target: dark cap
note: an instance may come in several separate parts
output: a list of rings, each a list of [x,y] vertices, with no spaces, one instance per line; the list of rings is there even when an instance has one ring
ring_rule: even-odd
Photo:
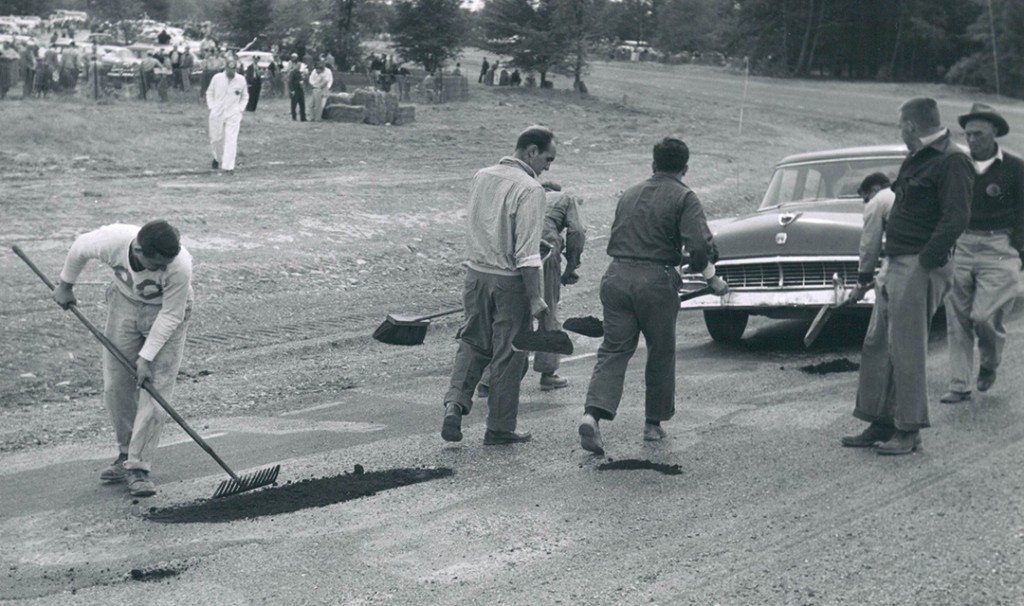
[[[961,127],[965,128],[968,121],[973,120],[984,120],[990,122],[996,128],[996,137],[1001,137],[1005,135],[1009,132],[1009,126],[1006,120],[992,107],[981,103],[975,103],[967,114],[959,116],[958,121]]]

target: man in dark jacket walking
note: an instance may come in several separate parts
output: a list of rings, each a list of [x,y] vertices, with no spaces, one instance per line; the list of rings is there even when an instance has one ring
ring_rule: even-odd
[[[684,142],[675,138],[665,138],[653,147],[653,176],[627,190],[618,201],[606,252],[613,258],[602,280],[600,294],[604,315],[604,334],[588,389],[583,417],[579,427],[582,449],[601,455],[604,451],[598,421],[614,419],[620,403],[627,366],[643,333],[647,348],[644,441],[657,441],[667,437],[660,424],[674,415],[676,334],[676,320],[679,309],[679,290],[683,284],[676,268],[682,261],[681,248],[686,247],[691,271],[701,272],[717,296],[728,293],[728,285],[714,273],[717,254],[699,198],[681,181],[688,169],[689,150]]]
[[[290,99],[291,115],[293,120],[297,119],[297,108],[303,122],[307,121],[305,106],[305,101],[303,64],[300,62],[297,54],[293,53],[291,59],[287,75],[287,82]]]

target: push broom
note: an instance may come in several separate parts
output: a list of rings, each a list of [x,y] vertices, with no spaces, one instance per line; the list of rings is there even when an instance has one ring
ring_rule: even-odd
[[[275,483],[280,471],[280,464],[242,476],[235,473],[216,453],[212,448],[171,406],[148,380],[141,385],[180,427],[228,473],[230,479],[222,481],[214,493],[213,498],[224,497],[248,491]],[[89,321],[75,305],[70,305],[69,309],[104,346],[123,367],[135,378],[135,365],[100,331]],[[52,291],[55,287],[52,283],[18,246],[13,246],[12,249]]]

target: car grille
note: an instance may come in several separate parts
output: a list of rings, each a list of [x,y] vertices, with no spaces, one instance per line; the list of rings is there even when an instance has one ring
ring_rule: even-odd
[[[779,262],[718,265],[715,271],[733,288],[791,288],[824,287],[832,286],[832,276],[838,273],[846,287],[857,285],[858,267],[857,261],[783,261]]]

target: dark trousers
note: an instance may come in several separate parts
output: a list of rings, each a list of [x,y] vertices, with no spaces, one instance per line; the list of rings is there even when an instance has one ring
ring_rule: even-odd
[[[301,116],[301,121],[306,121],[305,99],[305,95],[301,86],[296,88],[291,88],[290,91],[291,115],[294,121],[296,117],[297,108]]]
[[[588,389],[585,406],[601,409],[608,419],[614,418],[621,400],[626,368],[638,345],[639,336],[643,334],[648,350],[645,378],[645,406],[647,419],[662,421],[670,419],[674,413],[676,322],[679,309],[678,291],[681,286],[681,279],[673,267],[648,262],[616,260],[610,264],[601,282],[600,296],[603,307],[605,336],[597,354],[597,358]]]
[[[256,84],[247,86],[249,95],[246,111],[252,112],[256,111],[260,96],[262,87],[262,84]]]
[[[921,266],[916,254],[889,257],[885,282],[877,295],[862,351],[858,390],[854,416],[865,421],[893,425],[901,431],[915,431],[929,426],[926,364],[929,329],[933,317],[951,287],[953,273],[952,262],[941,268],[929,270]]]
[[[458,336],[459,344],[450,381],[450,387],[444,399],[445,404],[456,402],[465,414],[471,412],[473,392],[485,368],[490,365],[490,392],[488,398],[487,428],[494,431],[510,432],[516,429],[521,381],[526,369],[527,353],[512,350],[512,338],[531,324],[529,303],[522,277],[495,275],[468,269],[464,283],[463,300],[466,317]]]

